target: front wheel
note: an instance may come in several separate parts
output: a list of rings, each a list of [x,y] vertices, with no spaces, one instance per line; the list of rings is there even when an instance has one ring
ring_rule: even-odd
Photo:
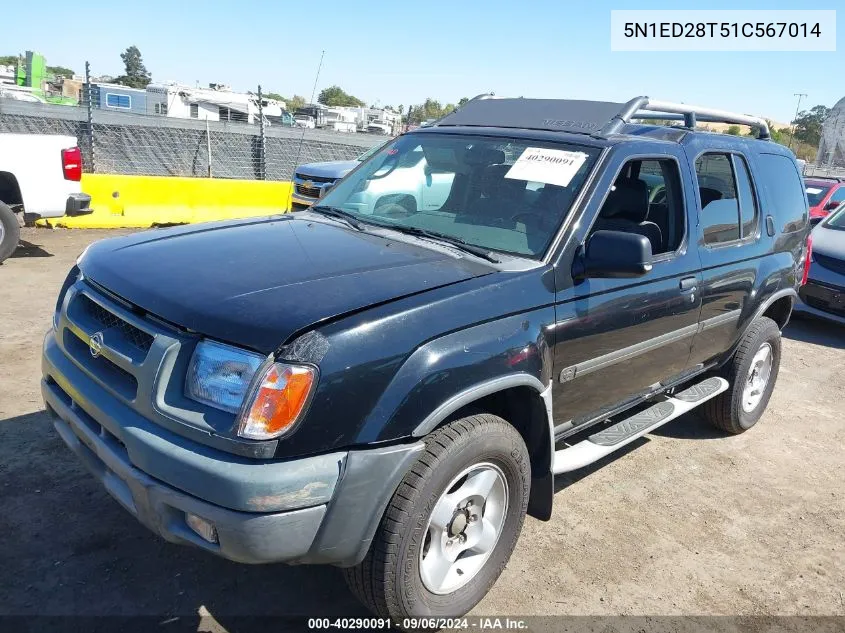
[[[457,617],[466,614],[485,596],[507,564],[520,533],[526,512],[530,489],[530,461],[523,439],[515,428],[499,417],[487,414],[479,414],[454,421],[425,437],[426,449],[401,482],[390,502],[366,558],[356,567],[345,570],[347,583],[355,595],[377,615],[401,620],[410,617]]]
[[[771,318],[761,317],[752,323],[744,335],[733,357],[724,369],[724,376],[731,385],[729,389],[704,404],[702,408],[703,415],[717,427],[732,434],[742,433],[756,424],[766,407],[773,391],[779,370],[781,351],[781,339],[779,327]]]

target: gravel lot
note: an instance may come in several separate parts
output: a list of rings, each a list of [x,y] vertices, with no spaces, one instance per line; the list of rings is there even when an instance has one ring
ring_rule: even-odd
[[[784,334],[784,358],[777,387],[766,415],[754,429],[740,437],[724,437],[693,415],[683,416],[599,467],[559,480],[553,521],[546,523],[528,519],[512,561],[490,594],[473,612],[479,615],[845,615],[845,457],[845,411],[841,391],[845,361],[845,329],[818,322],[796,320]],[[139,525],[88,475],[53,430],[39,393],[41,341],[50,321],[58,289],[71,263],[89,242],[126,232],[23,229],[23,247],[0,267],[0,595],[0,615],[142,615],[214,629],[238,615],[304,615],[364,616],[336,569],[280,566],[248,567],[219,560],[197,550],[167,544]]]

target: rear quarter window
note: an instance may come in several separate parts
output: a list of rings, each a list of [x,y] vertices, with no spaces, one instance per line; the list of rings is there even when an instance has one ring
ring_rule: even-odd
[[[769,213],[775,217],[775,224],[781,232],[786,233],[802,230],[806,226],[808,219],[808,206],[803,183],[794,160],[787,156],[776,154],[760,153],[757,158],[759,169],[760,184],[768,191]]]

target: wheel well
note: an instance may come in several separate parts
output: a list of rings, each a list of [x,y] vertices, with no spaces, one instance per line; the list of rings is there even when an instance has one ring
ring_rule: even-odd
[[[11,207],[13,211],[21,211],[17,207],[23,205],[22,195],[16,177],[8,172],[0,172],[0,201]]]
[[[789,320],[793,306],[793,299],[789,296],[785,296],[773,302],[765,311],[762,316],[768,317],[775,321],[781,331],[785,327]]]
[[[494,414],[506,420],[518,430],[523,438],[531,460],[532,482],[528,514],[542,520],[550,519],[553,491],[553,477],[551,473],[551,453],[548,417],[544,400],[535,389],[525,386],[518,386],[505,389],[483,397],[458,409],[447,418],[444,423],[482,412]]]

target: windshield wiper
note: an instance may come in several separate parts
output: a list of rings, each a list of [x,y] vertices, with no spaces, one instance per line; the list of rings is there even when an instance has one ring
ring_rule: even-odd
[[[342,220],[346,222],[351,227],[359,231],[365,231],[365,230],[361,223],[356,219],[356,215],[343,209],[337,207],[321,205],[312,205],[309,209],[326,216]]]
[[[501,261],[492,254],[488,249],[468,243],[464,240],[460,238],[425,229],[410,226],[379,224],[380,226],[408,234],[445,242],[463,251],[477,256],[494,263],[498,263]]]

